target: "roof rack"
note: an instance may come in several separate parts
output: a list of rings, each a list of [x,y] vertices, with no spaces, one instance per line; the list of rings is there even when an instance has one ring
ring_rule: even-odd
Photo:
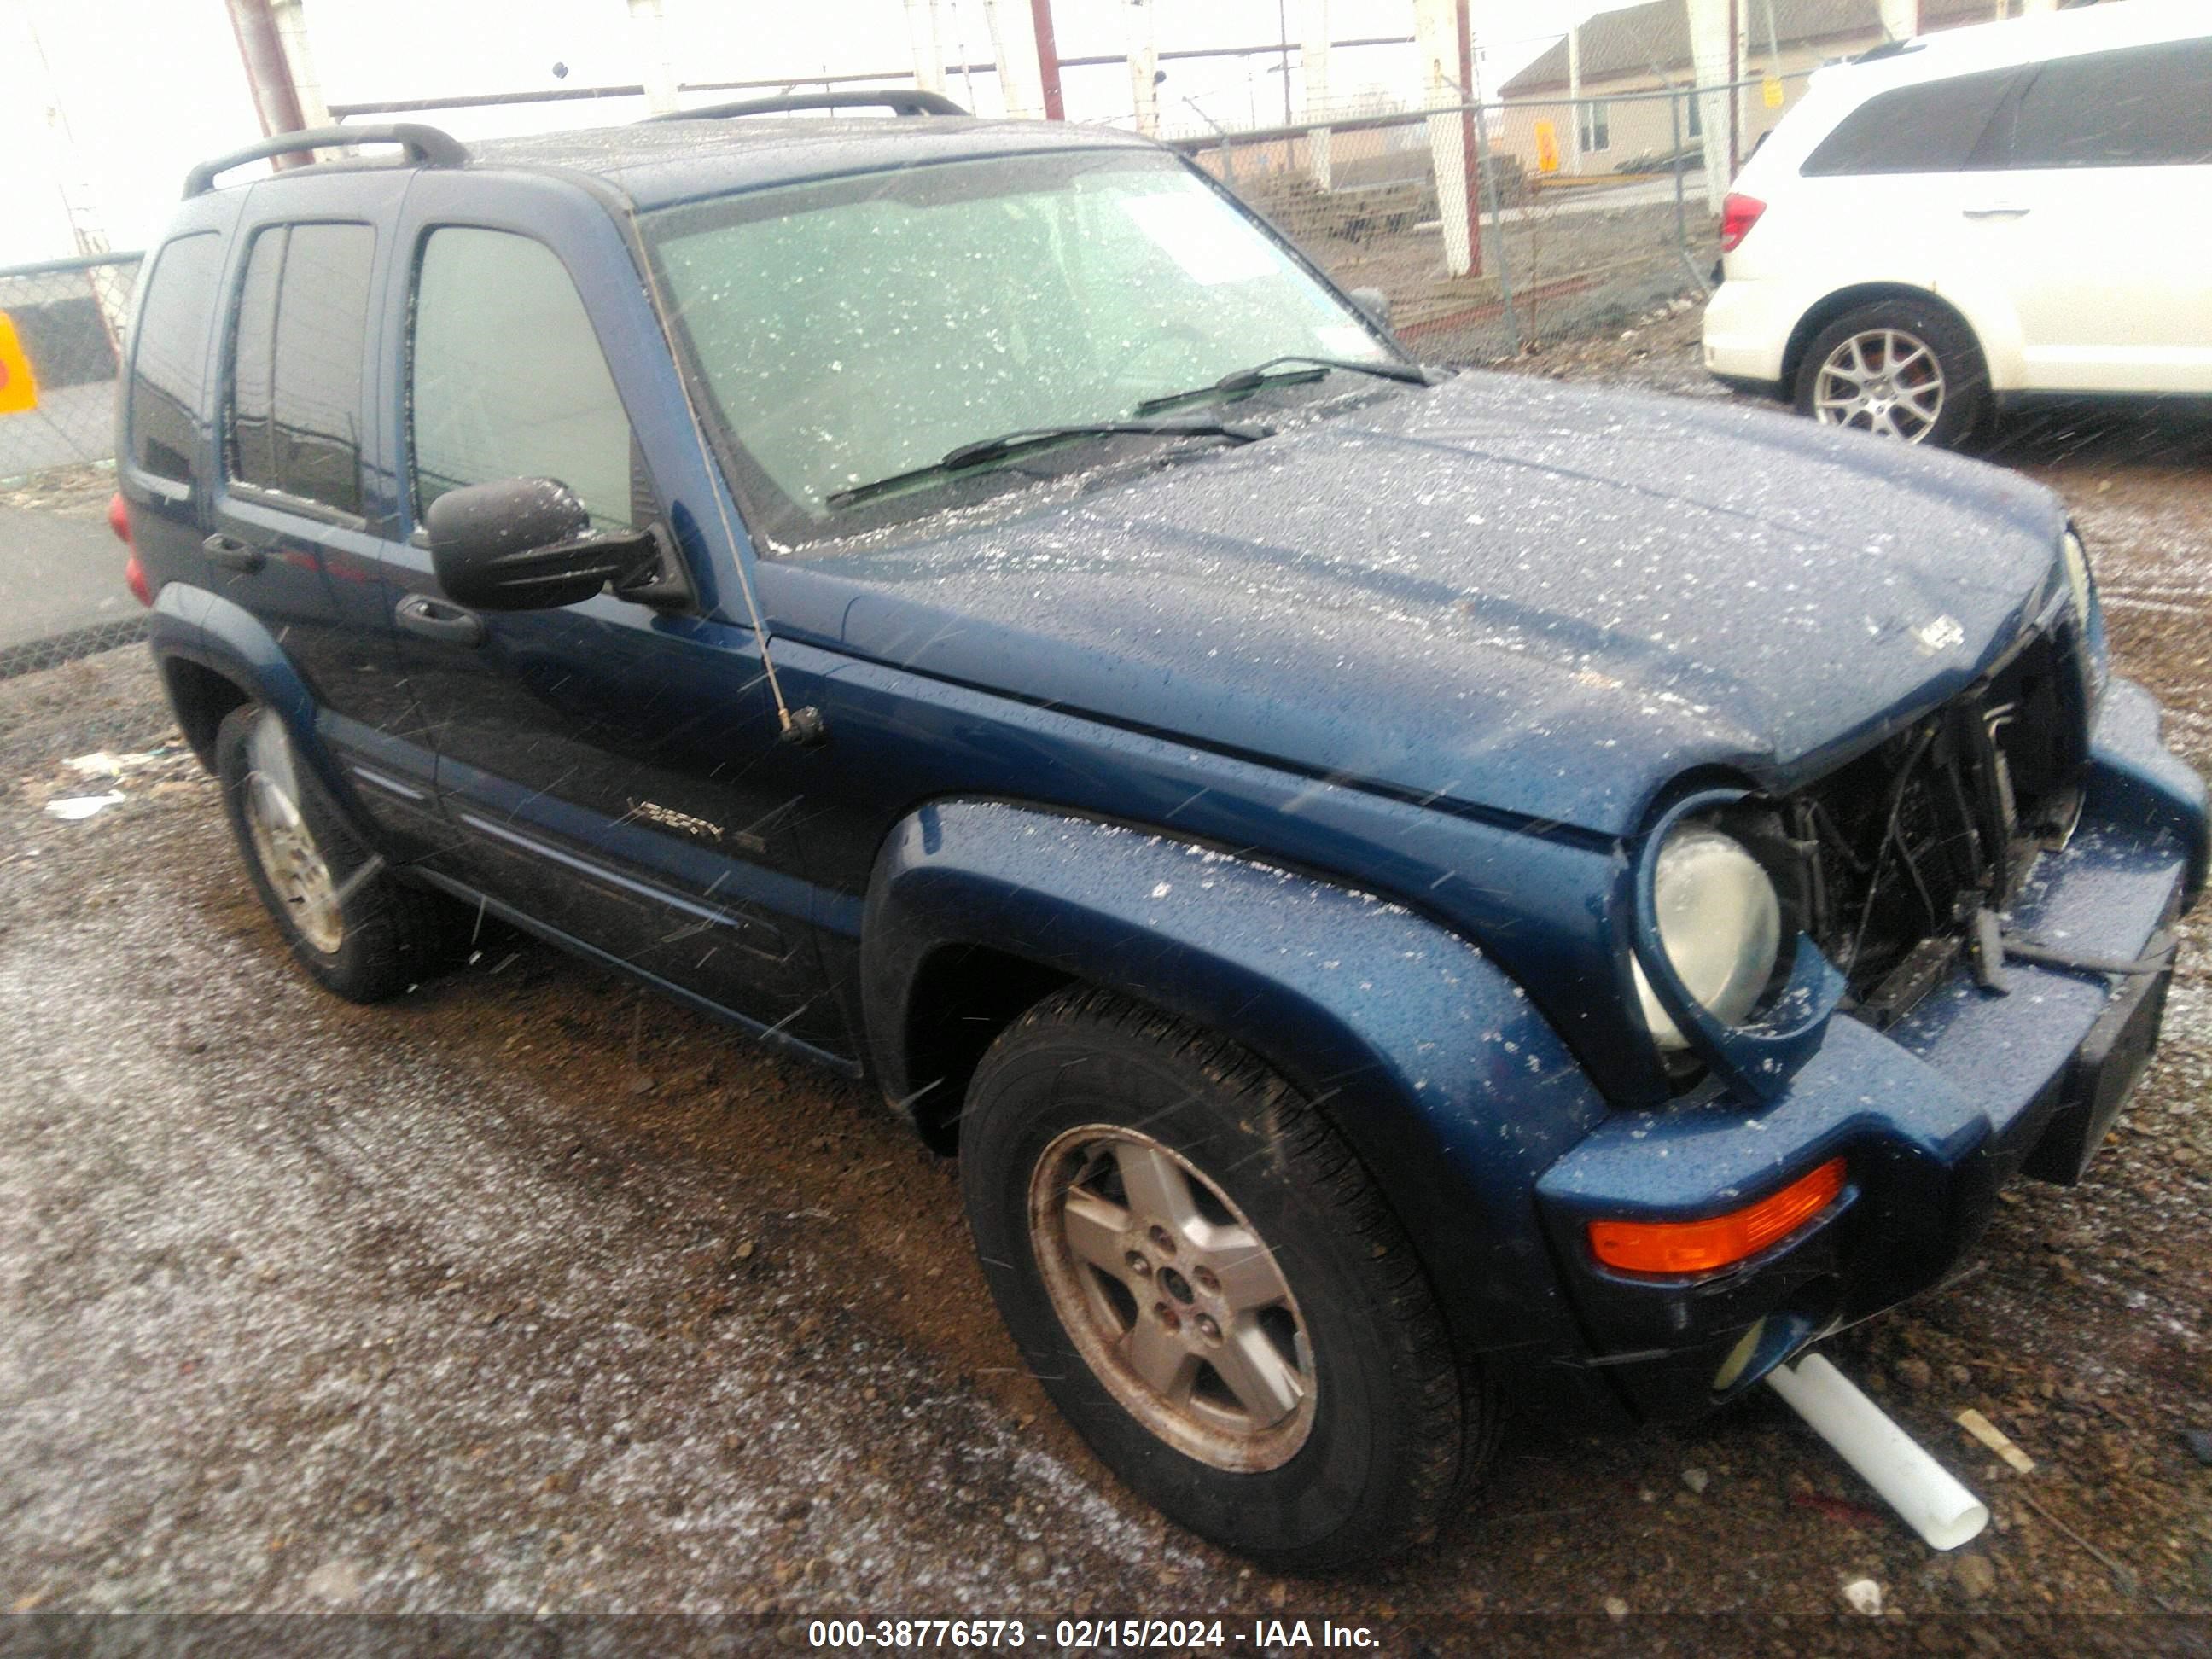
[[[188,198],[212,191],[216,176],[230,169],[255,161],[321,148],[377,143],[398,144],[407,151],[410,162],[425,167],[453,167],[465,165],[468,154],[459,142],[439,128],[424,125],[404,123],[384,125],[352,127],[335,126],[283,133],[197,165],[186,175],[183,195]]]
[[[887,107],[901,117],[937,116],[965,117],[971,113],[941,94],[922,90],[889,89],[793,94],[708,106],[647,117],[646,122],[713,119],[813,110],[878,106]]]

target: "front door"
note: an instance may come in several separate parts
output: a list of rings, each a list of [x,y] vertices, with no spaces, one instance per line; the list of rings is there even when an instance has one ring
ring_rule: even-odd
[[[437,784],[453,834],[446,872],[538,922],[673,988],[819,1048],[848,1052],[842,1022],[823,983],[796,848],[794,798],[754,632],[700,605],[656,609],[604,594],[559,611],[471,613],[447,600],[417,535],[394,614],[408,680],[438,755]],[[408,386],[408,491],[415,522],[447,489],[514,477],[554,477],[581,498],[596,525],[642,527],[667,515],[590,315],[562,259],[547,243],[511,228],[440,222],[428,211],[410,227],[415,273],[410,335],[398,367]],[[695,523],[686,556],[702,556]]]

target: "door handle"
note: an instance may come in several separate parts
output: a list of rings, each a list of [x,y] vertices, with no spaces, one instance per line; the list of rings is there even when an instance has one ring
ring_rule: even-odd
[[[484,624],[476,614],[418,593],[400,600],[395,610],[395,619],[400,627],[419,635],[447,643],[471,646],[481,644],[486,636]]]
[[[2000,203],[1962,208],[1963,216],[1976,219],[2004,218],[2016,218],[2024,216],[2032,210],[2027,205],[2013,203]]]
[[[266,562],[266,555],[262,550],[226,534],[217,533],[205,538],[202,549],[212,565],[242,574],[252,574],[261,569]]]

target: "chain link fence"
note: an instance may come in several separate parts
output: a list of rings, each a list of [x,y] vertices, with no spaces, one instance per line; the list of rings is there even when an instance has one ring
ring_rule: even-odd
[[[112,459],[118,356],[143,256],[129,253],[94,256],[0,270],[0,480],[17,478],[57,467]]]
[[[1805,77],[1641,92],[1576,100],[1460,105],[1425,111],[1348,115],[1323,123],[1245,132],[1187,133],[1170,140],[1272,221],[1346,288],[1377,289],[1389,299],[1395,331],[1421,355],[1437,361],[1487,363],[1515,356],[1530,344],[1604,331],[1686,295],[1702,300],[1718,256],[1717,203],[1708,188],[1704,122],[1728,108],[1730,91],[1759,105],[1762,131]]]

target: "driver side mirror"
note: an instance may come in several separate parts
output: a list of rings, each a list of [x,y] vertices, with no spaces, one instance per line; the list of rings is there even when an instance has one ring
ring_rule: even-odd
[[[1392,306],[1389,295],[1380,288],[1363,287],[1350,290],[1348,296],[1354,304],[1387,332],[1390,330]]]
[[[690,596],[672,544],[659,529],[593,530],[583,503],[568,487],[550,478],[515,478],[450,489],[433,501],[423,521],[434,570],[448,599],[457,605],[493,611],[562,608],[591,598],[611,582],[621,595],[652,604],[682,603]]]

